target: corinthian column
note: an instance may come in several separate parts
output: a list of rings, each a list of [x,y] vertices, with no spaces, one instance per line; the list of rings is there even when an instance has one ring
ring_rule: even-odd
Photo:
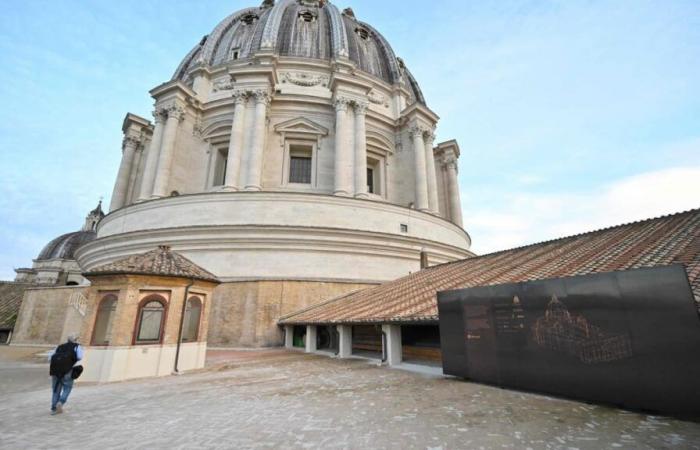
[[[447,178],[448,192],[448,196],[450,211],[450,217],[451,221],[461,227],[463,226],[461,203],[458,179],[457,157],[452,154],[446,154],[444,159]]]
[[[157,167],[152,196],[154,198],[167,196],[168,182],[169,184],[174,154],[177,129],[180,121],[184,120],[184,109],[178,106],[173,106],[168,109],[168,117],[164,128],[162,144]]]
[[[355,197],[362,198],[368,198],[367,171],[366,125],[365,117],[368,105],[365,103],[355,103],[354,109],[355,113],[355,136],[354,143],[355,147],[354,156],[354,171]]]
[[[267,108],[270,101],[270,96],[268,92],[263,90],[258,90],[253,93],[255,100],[255,106],[252,138],[248,150],[248,168],[245,189],[247,191],[258,191],[262,190],[261,183],[262,167],[265,139]]]
[[[415,162],[415,208],[422,211],[428,211],[429,207],[427,178],[425,150],[425,145],[423,136],[426,130],[421,127],[412,127],[410,132],[413,142]]]
[[[347,118],[349,101],[344,98],[336,98],[335,102],[336,116],[335,143],[334,194],[338,196],[350,196],[353,194],[352,183],[353,185],[352,171],[353,151],[347,138]]]
[[[157,108],[153,113],[155,125],[153,135],[148,150],[139,193],[138,201],[144,201],[149,199],[152,195],[157,166],[162,142],[164,123],[167,113],[165,109],[161,108]]]
[[[228,190],[239,190],[239,174],[243,150],[243,140],[246,97],[245,93],[241,91],[237,91],[233,93],[234,103],[234,116],[232,124],[230,140],[229,143],[224,188]]]
[[[439,212],[438,187],[433,148],[433,143],[435,136],[430,132],[425,134],[424,139],[425,154],[427,175],[428,198],[429,202],[429,208],[432,213],[438,214]]]
[[[116,210],[124,206],[127,193],[129,186],[129,182],[133,166],[134,156],[140,144],[140,139],[133,136],[126,136],[123,141],[123,149],[121,162],[118,173],[111,200],[110,211]]]

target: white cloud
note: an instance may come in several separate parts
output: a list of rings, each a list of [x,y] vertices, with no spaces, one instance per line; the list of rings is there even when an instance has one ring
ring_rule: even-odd
[[[615,181],[598,190],[588,193],[562,192],[553,194],[525,192],[504,196],[501,204],[471,212],[466,201],[464,223],[473,240],[473,250],[479,254],[566,236],[620,224],[678,212],[700,207],[700,166],[664,169],[640,174]]]

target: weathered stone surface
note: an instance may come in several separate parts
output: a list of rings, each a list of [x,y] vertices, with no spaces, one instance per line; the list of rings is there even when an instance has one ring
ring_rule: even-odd
[[[65,287],[55,288],[35,288],[26,290],[15,327],[13,337],[13,344],[57,345],[64,337],[66,333],[80,330],[80,319],[69,305],[70,296],[76,293],[86,293],[87,287]],[[74,330],[68,331],[63,329],[66,325]]]
[[[341,295],[371,286],[367,284],[290,281],[257,281],[251,282],[225,283],[215,288],[211,312],[208,343],[210,347],[254,347],[282,345],[282,331],[277,325],[277,321],[280,317],[298,310]]]

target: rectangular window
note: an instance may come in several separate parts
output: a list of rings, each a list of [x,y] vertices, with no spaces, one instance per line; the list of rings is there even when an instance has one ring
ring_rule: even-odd
[[[311,174],[312,158],[304,156],[290,156],[290,164],[289,183],[311,184]]]
[[[222,148],[216,150],[215,159],[215,170],[214,175],[213,186],[223,186],[225,183],[227,164],[228,150]]]
[[[367,168],[367,189],[368,193],[374,194],[375,193],[374,180],[374,169],[372,168]]]

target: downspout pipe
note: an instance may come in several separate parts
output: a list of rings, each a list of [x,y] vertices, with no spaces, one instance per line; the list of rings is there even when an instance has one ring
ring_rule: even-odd
[[[180,350],[182,340],[184,324],[184,318],[186,311],[186,306],[190,288],[194,285],[195,281],[194,279],[191,279],[185,289],[181,311],[179,329],[177,342],[175,359],[174,366],[174,374],[180,374],[178,367]]]
[[[387,362],[388,358],[388,351],[387,347],[388,343],[388,339],[387,335],[385,331],[381,331],[382,343],[382,356],[381,363],[383,364]]]

